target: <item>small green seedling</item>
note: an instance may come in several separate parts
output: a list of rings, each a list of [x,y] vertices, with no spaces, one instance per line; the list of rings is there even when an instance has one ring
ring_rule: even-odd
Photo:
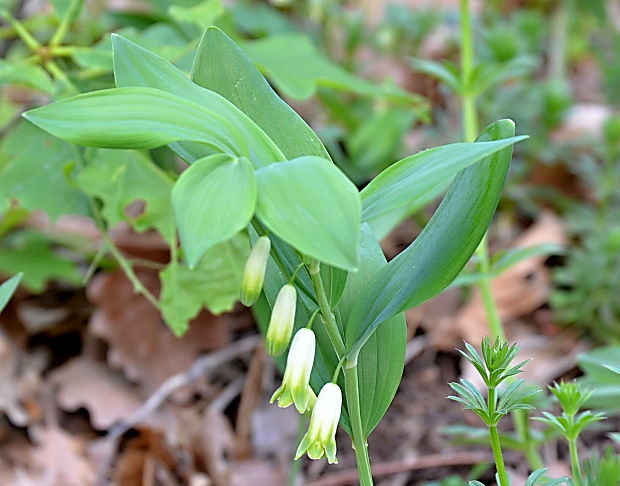
[[[579,383],[574,381],[557,383],[553,386],[549,388],[560,404],[563,412],[560,416],[556,416],[548,412],[542,412],[544,416],[535,418],[557,429],[568,442],[570,454],[572,475],[575,486],[582,486],[583,480],[577,446],[577,440],[581,432],[587,427],[594,423],[606,419],[602,413],[593,413],[589,411],[578,413],[591,396],[593,391],[585,388]]]
[[[487,388],[487,395],[486,399],[474,384],[467,380],[461,379],[461,383],[450,383],[451,388],[458,394],[447,398],[464,404],[466,409],[471,410],[481,418],[488,428],[490,441],[496,465],[499,486],[510,486],[510,480],[505,467],[497,425],[503,417],[512,411],[533,409],[527,399],[536,394],[538,390],[522,389],[525,380],[509,380],[521,372],[527,360],[514,365],[512,363],[520,348],[516,345],[510,345],[506,342],[498,340],[493,343],[486,337],[481,344],[481,356],[471,344],[465,343],[467,352],[459,351],[475,368],[482,378]],[[508,380],[511,382],[504,388],[499,390],[499,386]]]

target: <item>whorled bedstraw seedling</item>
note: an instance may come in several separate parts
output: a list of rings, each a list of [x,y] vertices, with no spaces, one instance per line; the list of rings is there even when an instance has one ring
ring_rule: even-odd
[[[547,412],[542,412],[544,416],[534,418],[557,429],[568,442],[571,462],[571,470],[575,486],[582,486],[583,480],[577,447],[577,440],[581,432],[588,426],[594,423],[606,419],[602,413],[594,413],[590,411],[578,412],[591,396],[593,392],[575,381],[556,383],[549,389],[557,399],[563,411],[559,417]]]
[[[518,353],[519,347],[499,340],[492,344],[489,339],[485,338],[482,343],[481,348],[482,357],[471,344],[465,343],[467,352],[459,351],[475,368],[482,378],[488,389],[486,400],[483,395],[474,384],[467,380],[461,379],[461,383],[450,383],[450,387],[456,392],[458,396],[449,396],[448,398],[464,404],[466,409],[471,410],[479,416],[488,427],[490,440],[496,465],[499,486],[510,486],[510,480],[505,467],[497,425],[503,417],[512,411],[517,410],[533,409],[526,399],[539,392],[531,389],[526,390],[520,389],[525,381],[521,379],[512,381],[502,390],[497,389],[505,381],[521,372],[527,361],[521,362],[513,366],[512,362]]]

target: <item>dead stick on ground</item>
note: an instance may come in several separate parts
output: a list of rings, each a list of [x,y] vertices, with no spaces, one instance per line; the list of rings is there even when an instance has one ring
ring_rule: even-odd
[[[98,485],[107,484],[107,475],[117,448],[120,437],[129,430],[144,420],[167,400],[170,395],[180,388],[202,377],[208,371],[218,367],[229,361],[254,350],[261,341],[260,336],[254,335],[239,340],[230,344],[226,348],[210,353],[195,360],[188,370],[173,376],[168,379],[147,399],[143,405],[126,419],[112,428],[104,438],[112,444],[109,456],[102,461],[100,469]]]
[[[444,454],[438,454],[414,457],[401,460],[375,464],[372,468],[373,476],[383,476],[401,472],[440,467],[462,465],[475,464],[488,461],[492,459],[489,453],[479,452],[462,452],[464,453]],[[357,470],[353,469],[348,469],[325,477],[309,483],[305,486],[338,486],[356,482],[358,475]]]
[[[123,434],[141,422],[152,413],[174,392],[180,388],[200,378],[209,370],[217,367],[239,356],[250,352],[256,348],[260,341],[260,336],[253,335],[232,343],[223,349],[198,358],[187,371],[180,373],[169,378],[148,398],[142,406],[122,422],[117,425],[108,433],[108,437],[117,437]]]

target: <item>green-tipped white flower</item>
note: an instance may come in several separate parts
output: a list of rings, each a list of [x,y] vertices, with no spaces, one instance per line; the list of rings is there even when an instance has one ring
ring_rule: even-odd
[[[285,408],[294,403],[299,413],[303,413],[311,407],[314,394],[309,384],[310,377],[314,360],[316,343],[315,336],[312,330],[304,328],[298,331],[294,337],[288,355],[286,368],[281,386],[274,393],[270,401],[272,403],[278,399],[278,406]]]
[[[266,236],[260,236],[256,241],[251,251],[246,263],[242,282],[240,299],[243,305],[248,306],[252,306],[257,300],[261,292],[263,286],[265,273],[271,245],[270,239]]]
[[[287,284],[280,289],[273,308],[266,337],[267,352],[272,356],[276,357],[284,353],[290,342],[294,325],[296,306],[296,290],[293,285]]]
[[[306,452],[311,459],[320,459],[327,455],[328,462],[332,464],[337,463],[335,436],[341,413],[342,398],[342,394],[338,385],[333,383],[328,383],[323,386],[320,392],[313,409],[308,430],[298,447],[296,454],[296,459],[298,459]]]

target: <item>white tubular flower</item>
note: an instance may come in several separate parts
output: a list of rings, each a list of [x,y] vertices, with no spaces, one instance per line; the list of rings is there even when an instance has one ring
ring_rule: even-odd
[[[296,306],[296,290],[293,285],[287,284],[282,287],[277,296],[272,312],[266,336],[267,351],[271,356],[276,357],[282,354],[289,345],[294,325]]]
[[[327,383],[322,388],[313,409],[308,430],[298,447],[295,458],[298,459],[305,453],[312,459],[320,459],[326,455],[330,464],[337,463],[335,436],[341,413],[342,398],[342,394],[338,385],[333,383]]]
[[[277,389],[271,398],[270,403],[278,399],[278,406],[285,408],[294,403],[299,413],[303,413],[313,405],[313,398],[314,393],[310,387],[309,382],[315,355],[316,340],[313,331],[309,329],[303,328],[298,331],[294,337],[288,355],[286,368],[281,386]]]
[[[271,242],[267,236],[263,236],[257,239],[246,262],[242,282],[240,299],[243,305],[250,307],[255,303],[259,296],[263,286],[267,262],[269,257]]]

